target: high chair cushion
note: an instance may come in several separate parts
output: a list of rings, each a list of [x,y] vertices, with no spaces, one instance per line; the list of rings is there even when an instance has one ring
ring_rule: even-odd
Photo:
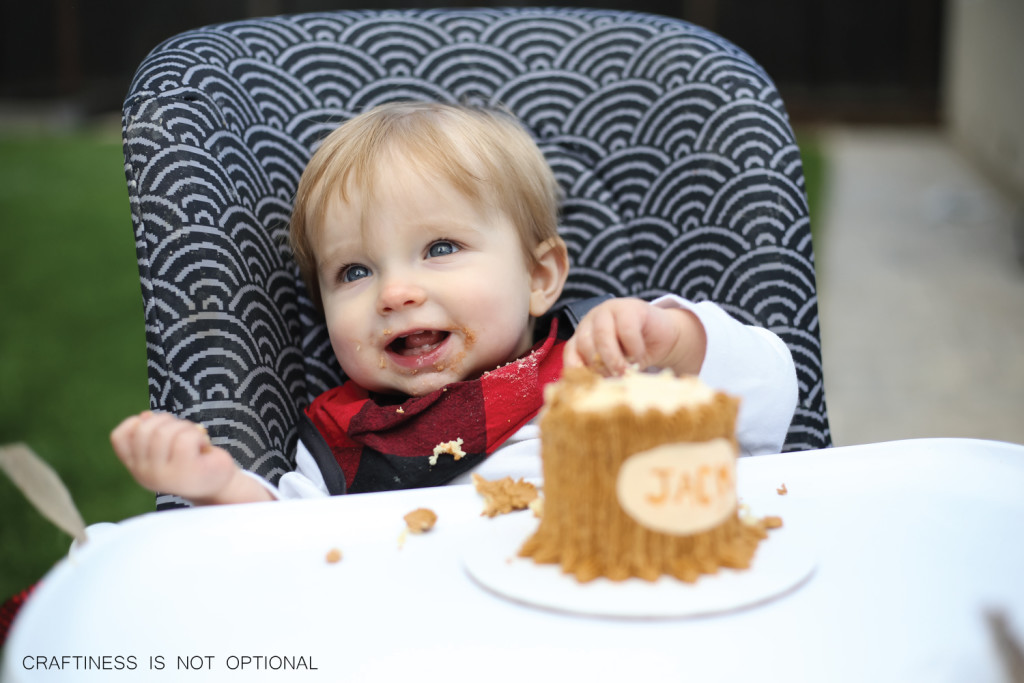
[[[573,265],[563,298],[570,300],[605,294],[651,298],[671,291],[694,301],[713,300],[738,319],[772,329],[789,345],[796,364],[801,395],[785,446],[788,451],[830,446],[823,386],[813,254],[800,153],[778,92],[764,70],[740,49],[712,33],[680,20],[628,12],[579,9],[490,9],[342,11],[245,20],[187,31],[161,44],[141,63],[125,101],[123,121],[125,163],[145,311],[151,407],[204,423],[215,442],[234,452],[242,466],[274,481],[291,467],[299,413],[315,396],[342,380],[321,318],[304,289],[286,241],[293,194],[304,166],[320,141],[342,121],[378,103],[396,99],[423,99],[505,106],[521,118],[545,153],[565,193],[561,228]]]

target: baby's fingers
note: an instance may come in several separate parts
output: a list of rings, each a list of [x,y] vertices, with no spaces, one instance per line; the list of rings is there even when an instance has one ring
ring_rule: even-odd
[[[640,308],[635,305],[624,305],[614,312],[614,335],[622,354],[623,362],[618,369],[618,374],[622,374],[631,365],[644,365],[648,359],[648,350],[643,331],[643,317],[644,309]],[[635,302],[646,308],[648,304],[641,302]],[[626,300],[625,304],[634,304],[633,300]]]
[[[563,366],[567,368],[578,367],[582,367],[585,365],[578,349],[578,341],[576,336],[569,338],[564,347],[563,354]]]
[[[138,423],[132,434],[129,442],[130,458],[133,459],[136,467],[150,468],[158,467],[167,461],[170,455],[170,447],[174,433],[179,427],[179,421],[171,415],[166,413],[149,413],[141,415]]]
[[[575,334],[569,340],[566,345],[563,358],[563,364],[567,367],[587,367],[597,372],[607,374],[604,370],[603,360],[595,339],[595,332],[593,324],[594,317],[590,316],[580,326]]]
[[[171,445],[170,459],[179,458],[196,458],[211,448],[212,444],[205,428],[199,424],[182,420],[175,430],[175,435]]]
[[[590,364],[595,371],[605,375],[622,374],[627,364],[620,345],[613,311],[607,309],[595,309],[592,320],[592,337],[594,350]]]
[[[141,415],[127,442],[128,457],[137,473],[155,473],[166,467],[175,459],[179,459],[198,454],[208,441],[206,434],[194,423],[179,419],[167,413],[151,413]]]
[[[116,455],[125,465],[130,466],[136,459],[136,451],[134,447],[136,432],[142,423],[153,416],[152,412],[147,411],[126,418],[113,429],[110,435],[111,444]]]
[[[124,463],[130,454],[129,445],[133,431],[137,427],[140,417],[135,414],[125,419],[112,430],[110,436],[110,440],[112,447],[119,459]]]

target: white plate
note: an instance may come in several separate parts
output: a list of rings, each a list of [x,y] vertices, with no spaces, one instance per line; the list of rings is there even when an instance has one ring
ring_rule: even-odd
[[[715,575],[702,575],[694,585],[665,576],[653,582],[635,578],[620,582],[599,578],[587,583],[579,583],[573,575],[563,573],[559,565],[538,565],[531,559],[518,557],[518,550],[536,528],[538,521],[529,511],[482,520],[480,527],[467,544],[462,556],[464,566],[470,576],[483,587],[510,600],[555,611],[597,616],[627,618],[656,618],[689,617],[725,612],[759,604],[784,595],[802,585],[815,570],[816,560],[808,545],[792,530],[785,527],[770,531],[768,538],[762,541],[748,570],[721,569]]]

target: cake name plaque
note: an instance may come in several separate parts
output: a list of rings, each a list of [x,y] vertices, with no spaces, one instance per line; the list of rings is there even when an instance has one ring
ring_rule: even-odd
[[[688,535],[711,529],[721,523],[736,510],[737,502],[735,481],[736,459],[733,443],[723,438],[717,438],[706,442],[667,444],[632,455],[620,467],[616,484],[617,499],[623,510],[644,527],[667,534]]]

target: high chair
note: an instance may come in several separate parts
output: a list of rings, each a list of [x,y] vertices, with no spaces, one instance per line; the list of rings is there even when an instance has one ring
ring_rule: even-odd
[[[186,31],[157,46],[138,68],[123,107],[124,154],[145,313],[150,406],[205,424],[214,442],[230,450],[244,467],[274,481],[291,467],[299,413],[313,397],[342,380],[321,317],[307,295],[286,241],[293,194],[304,166],[321,139],[344,120],[380,102],[407,98],[504,105],[521,118],[549,160],[566,194],[560,230],[568,245],[572,269],[563,298],[576,299],[604,293],[650,298],[670,291],[694,301],[713,300],[738,319],[772,329],[789,345],[796,363],[800,395],[785,450],[815,449],[831,445],[823,389],[814,261],[800,153],[778,92],[765,71],[743,51],[711,32],[677,19],[621,11],[522,7],[497,9],[342,11],[251,19]],[[174,507],[184,501],[161,495],[158,508]]]

